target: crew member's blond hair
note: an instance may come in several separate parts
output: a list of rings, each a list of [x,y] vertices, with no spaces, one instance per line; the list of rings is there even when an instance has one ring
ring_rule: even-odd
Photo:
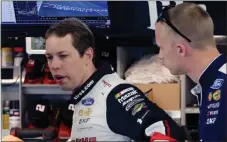
[[[213,33],[214,31],[214,26],[212,18],[210,16],[203,8],[196,4],[192,3],[185,2],[183,3],[178,5],[168,11],[168,14],[170,18],[170,22],[182,33],[191,40],[191,43],[193,47],[199,47],[201,48],[209,46],[215,46],[215,41]],[[181,36],[177,34],[176,32],[176,35]]]

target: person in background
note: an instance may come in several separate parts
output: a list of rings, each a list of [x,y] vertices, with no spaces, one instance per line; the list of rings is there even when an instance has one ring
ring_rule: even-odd
[[[185,2],[175,6],[169,6],[165,8],[157,19],[155,33],[156,43],[160,48],[159,58],[163,61],[163,63],[170,71],[174,75],[178,75],[187,74],[197,85],[190,92],[197,97],[200,111],[199,118],[199,131],[200,141],[226,141],[227,129],[226,125],[227,121],[226,114],[227,103],[226,78],[226,57],[218,52],[213,34],[214,32],[214,27],[212,19],[204,9],[197,5],[192,3]]]

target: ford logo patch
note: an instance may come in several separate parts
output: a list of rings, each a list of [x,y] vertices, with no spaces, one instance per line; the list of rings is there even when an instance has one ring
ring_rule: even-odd
[[[87,98],[83,100],[82,99],[82,104],[86,106],[90,106],[93,105],[94,101],[94,99],[92,98]]]

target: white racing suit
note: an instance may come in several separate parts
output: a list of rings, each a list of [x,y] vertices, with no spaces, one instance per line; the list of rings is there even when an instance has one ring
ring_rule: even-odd
[[[81,87],[74,91],[71,101],[76,104],[73,117],[73,122],[70,139],[67,141],[87,141],[85,142],[94,141],[128,141],[132,140],[137,141],[150,141],[151,137],[164,137],[172,138],[179,141],[185,140],[185,134],[183,129],[166,113],[155,104],[147,99],[143,92],[134,86],[121,79],[109,64],[105,64],[95,72]]]

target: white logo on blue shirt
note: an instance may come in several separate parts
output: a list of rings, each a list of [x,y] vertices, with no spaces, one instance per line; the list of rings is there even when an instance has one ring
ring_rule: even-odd
[[[207,108],[209,109],[214,108],[218,108],[220,106],[220,102],[216,103],[213,103],[208,105]]]
[[[212,124],[214,124],[216,120],[216,118],[208,118],[206,123],[207,125]]]
[[[213,89],[218,89],[223,85],[224,79],[216,79],[213,84],[210,88]]]

